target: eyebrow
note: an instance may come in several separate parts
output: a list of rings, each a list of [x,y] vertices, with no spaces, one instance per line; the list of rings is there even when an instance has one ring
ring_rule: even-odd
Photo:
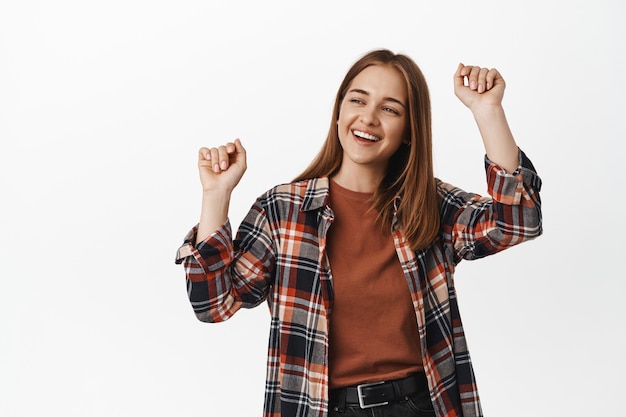
[[[406,108],[405,104],[401,101],[395,98],[391,97],[388,97],[384,98],[384,101],[390,101],[396,103],[400,105],[404,108]],[[360,89],[356,89],[356,88],[348,91],[349,93],[352,92],[365,95],[367,96],[371,95],[367,91]]]

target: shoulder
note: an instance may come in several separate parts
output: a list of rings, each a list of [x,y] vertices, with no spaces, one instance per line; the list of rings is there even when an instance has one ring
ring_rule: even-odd
[[[463,192],[462,190],[455,186],[449,183],[445,182],[438,178],[435,178],[437,193],[439,198],[443,200],[450,197]]]
[[[326,203],[329,191],[329,181],[327,177],[322,177],[281,184],[277,185],[264,193],[258,199],[264,206],[269,205],[282,205],[299,206],[304,210],[318,208]]]
[[[436,180],[437,193],[443,209],[447,205],[462,206],[469,202],[476,202],[478,201],[485,202],[489,200],[488,198],[472,192],[468,192],[458,187],[443,181],[436,177]]]

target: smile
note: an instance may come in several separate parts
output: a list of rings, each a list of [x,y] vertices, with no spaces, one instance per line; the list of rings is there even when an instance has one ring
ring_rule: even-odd
[[[358,138],[374,142],[380,141],[381,139],[382,138],[357,130],[353,130],[352,133]]]

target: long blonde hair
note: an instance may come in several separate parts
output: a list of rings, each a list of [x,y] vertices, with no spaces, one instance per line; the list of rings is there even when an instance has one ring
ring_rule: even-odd
[[[373,196],[372,207],[377,211],[384,226],[390,227],[396,210],[402,225],[404,235],[415,250],[424,248],[431,244],[437,235],[440,227],[439,207],[433,170],[432,151],[431,110],[428,88],[422,72],[413,60],[407,56],[382,49],[369,52],[352,65],[339,87],[334,106],[333,115],[327,137],[320,151],[311,163],[294,181],[326,176],[331,177],[338,172],[342,162],[343,150],[339,141],[337,125],[341,104],[353,79],[366,68],[372,65],[389,65],[396,69],[405,79],[407,86],[408,112],[409,117],[407,131],[410,136],[408,145],[402,145],[390,159],[386,174]],[[397,207],[393,202],[397,196],[402,197]]]

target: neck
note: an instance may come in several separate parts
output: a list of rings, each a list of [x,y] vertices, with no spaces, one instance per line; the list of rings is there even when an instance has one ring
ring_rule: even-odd
[[[352,191],[364,193],[374,193],[378,187],[383,177],[383,173],[376,170],[361,169],[356,172],[353,170],[347,170],[342,166],[333,178],[334,181],[342,187]]]

